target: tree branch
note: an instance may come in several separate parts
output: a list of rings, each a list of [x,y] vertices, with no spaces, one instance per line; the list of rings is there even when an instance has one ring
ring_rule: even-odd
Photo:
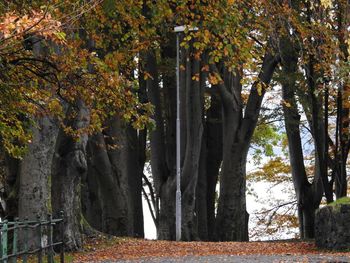
[[[148,205],[151,216],[156,226],[157,226],[157,220],[155,216],[154,211],[153,211],[151,203],[147,194],[143,187],[142,188],[142,192],[145,198]]]
[[[217,86],[223,102],[226,107],[233,107],[237,110],[238,110],[235,106],[233,102],[233,97],[231,93],[229,92],[228,91],[226,86],[224,82],[223,81],[219,81],[216,85]],[[212,72],[220,76],[221,78],[221,76],[217,67],[215,64],[211,64],[209,65],[211,72]]]

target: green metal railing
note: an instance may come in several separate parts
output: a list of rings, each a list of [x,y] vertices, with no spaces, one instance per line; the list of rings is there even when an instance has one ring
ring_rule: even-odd
[[[17,260],[21,259],[25,263],[28,261],[28,256],[37,254],[38,263],[42,263],[44,255],[46,254],[48,263],[54,263],[54,247],[60,255],[60,262],[64,263],[64,243],[63,226],[64,222],[63,211],[58,219],[53,219],[50,213],[45,220],[41,219],[38,215],[37,220],[33,221],[28,220],[20,221],[17,217],[12,223],[6,220],[0,223],[0,263],[17,263]],[[32,240],[29,240],[29,232],[32,231],[31,238],[36,238],[36,242]],[[47,236],[47,242],[43,242],[43,235]],[[58,236],[54,240],[54,229]],[[35,242],[38,245],[33,248]],[[21,248],[19,247],[19,243],[21,243]]]

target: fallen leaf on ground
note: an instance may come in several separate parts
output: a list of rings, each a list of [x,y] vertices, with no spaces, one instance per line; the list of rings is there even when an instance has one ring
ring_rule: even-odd
[[[293,242],[287,241],[263,242],[185,242],[163,241],[123,238],[114,238],[101,242],[102,246],[93,251],[82,252],[74,254],[74,262],[81,262],[107,260],[135,259],[159,257],[178,257],[192,255],[198,256],[219,255],[296,255],[315,254],[345,256],[350,256],[350,252],[337,252],[318,250],[313,242],[305,242],[297,241]],[[87,245],[93,248],[98,242],[98,241],[89,240]]]

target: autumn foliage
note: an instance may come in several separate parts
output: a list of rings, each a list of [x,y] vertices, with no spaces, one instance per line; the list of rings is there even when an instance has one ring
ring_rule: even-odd
[[[350,149],[349,4],[346,0],[294,1],[229,0],[225,1],[193,0],[97,0],[85,1],[75,0],[31,1],[5,1],[0,4],[0,138],[5,166],[9,172],[4,177],[4,198],[14,212],[8,217],[17,217],[21,208],[24,215],[23,193],[41,193],[33,196],[32,204],[40,203],[44,209],[32,213],[45,213],[60,209],[61,197],[68,212],[65,232],[73,250],[81,246],[81,234],[97,230],[113,235],[143,236],[142,193],[146,199],[160,239],[175,239],[176,142],[177,104],[176,89],[180,85],[181,147],[182,232],[184,240],[229,241],[245,241],[249,239],[248,229],[249,216],[246,203],[247,183],[293,184],[295,192],[287,203],[293,213],[280,213],[283,203],[257,214],[259,226],[266,226],[264,234],[276,234],[279,227],[296,228],[299,224],[302,238],[313,238],[313,214],[325,196],[327,202],[347,194],[348,158]],[[222,253],[245,254],[249,248],[255,253],[295,253],[290,243],[277,243],[273,251],[264,243],[248,244],[241,250],[237,243],[190,244],[128,240],[109,250],[110,258],[127,258],[143,245],[143,255],[181,255],[185,253]],[[53,123],[51,145],[34,146],[45,136],[45,127],[40,127],[40,121],[47,118]],[[314,247],[310,243],[296,243],[298,253],[314,253]],[[21,167],[31,167],[36,179],[28,178]],[[261,167],[247,174],[248,160]],[[174,26],[185,25],[183,33],[174,34]],[[175,73],[178,48],[179,52],[178,79]],[[24,165],[28,154],[33,160]],[[41,154],[45,146],[49,155]],[[277,147],[280,152],[277,157],[274,151]],[[101,254],[88,255],[98,258]]]

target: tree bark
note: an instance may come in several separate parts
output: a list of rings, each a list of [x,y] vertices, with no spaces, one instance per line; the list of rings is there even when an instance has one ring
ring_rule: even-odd
[[[220,98],[216,91],[218,87],[213,87],[213,91],[211,97],[211,105],[209,109],[207,114],[206,127],[206,141],[207,149],[206,164],[207,186],[207,212],[208,236],[209,240],[214,241],[215,225],[216,204],[217,200],[217,196],[216,187],[218,182],[219,172],[221,166],[222,160],[223,141],[222,122],[222,110]]]
[[[46,116],[37,119],[33,127],[32,126],[33,138],[28,147],[28,151],[20,163],[19,172],[19,183],[18,206],[18,217],[23,221],[26,217],[30,220],[37,220],[37,218],[46,219],[47,215],[50,211],[51,204],[50,185],[52,162],[55,146],[56,139],[58,134],[58,127],[54,120]],[[29,236],[30,243],[27,245],[35,247],[36,242],[35,233],[30,230]]]
[[[19,176],[18,209],[18,217],[22,220],[26,218],[33,220],[37,220],[38,217],[44,219],[50,211],[51,200],[50,191],[50,182],[51,168],[55,145],[58,133],[58,123],[56,119],[41,113],[44,115],[33,117],[34,122],[31,128],[32,134],[32,142],[29,143],[27,152],[19,164],[18,174]],[[39,58],[44,57],[50,51],[43,43],[41,38],[37,36],[31,36],[29,41],[33,43],[31,47],[34,57]],[[35,243],[34,234],[33,232],[29,232],[30,246]],[[54,47],[56,54],[59,53],[56,47]],[[51,87],[41,87],[44,89],[48,89]],[[44,243],[46,238],[44,235]]]
[[[140,164],[140,154],[141,154],[139,146],[139,138],[136,130],[129,125],[127,125],[126,130],[126,135],[127,143],[125,151],[126,151],[126,172],[128,180],[128,198],[130,206],[128,211],[132,212],[130,216],[132,221],[132,236],[137,237],[144,237],[143,217],[142,202],[142,179],[143,167],[144,163]]]
[[[201,149],[199,165],[198,174],[198,179],[196,191],[196,195],[195,220],[195,229],[197,229],[197,234],[199,239],[203,241],[208,241],[208,207],[207,198],[208,192],[206,164],[207,158],[207,144],[206,146],[207,141],[206,126],[203,130],[203,135]]]
[[[231,240],[238,241],[243,241],[248,240],[248,219],[249,215],[246,211],[246,199],[245,195],[246,185],[246,160],[251,139],[257,123],[263,97],[265,93],[265,88],[270,82],[275,69],[279,61],[279,57],[267,53],[264,58],[262,67],[259,76],[259,80],[254,83],[243,115],[243,105],[241,99],[241,86],[240,81],[242,72],[236,71],[234,75],[223,67],[221,73],[222,83],[219,83],[219,90],[223,107],[223,160],[222,169],[220,177],[220,194],[216,222],[216,239],[222,241],[227,241]],[[211,69],[218,74],[217,68],[211,64]]]
[[[150,50],[146,57],[146,65],[145,70],[153,77],[146,80],[147,90],[149,101],[154,105],[155,109],[153,118],[156,124],[156,128],[150,132],[151,160],[151,164],[152,174],[156,197],[156,210],[158,226],[157,231],[158,239],[175,240],[175,192],[176,186],[175,182],[176,168],[176,157],[175,159],[176,146],[176,81],[174,72],[165,71],[161,73],[162,79],[159,78],[158,67],[154,50]],[[175,61],[176,54],[175,49],[175,39],[173,35],[169,38],[169,42],[162,46],[160,51],[162,58],[168,61]],[[164,86],[158,85],[161,79]]]
[[[64,238],[67,249],[72,250],[78,250],[82,245],[82,219],[80,188],[81,179],[87,171],[86,148],[88,137],[86,133],[82,133],[77,140],[71,136],[67,135],[62,128],[58,136],[52,170],[52,201],[53,214],[58,215],[60,211],[64,209],[65,218],[64,229]],[[77,101],[76,105],[69,107],[67,116],[71,116],[74,111],[76,117],[66,123],[76,129],[82,129],[88,126],[89,122],[89,111],[82,101]]]
[[[182,206],[182,239],[188,241],[196,239],[197,230],[193,221],[194,215],[196,190],[198,178],[199,161],[201,152],[203,128],[203,109],[202,100],[204,87],[201,87],[201,82],[199,80],[192,80],[186,88],[186,135],[186,148],[183,166],[181,176]],[[200,61],[195,59],[192,61],[192,71],[190,76],[200,76]]]
[[[19,195],[18,197],[19,191],[19,179],[20,181],[19,172],[20,160],[13,158],[4,152],[3,160],[4,170],[4,191],[3,196],[0,197],[3,199],[3,207],[1,217],[8,220],[14,220],[15,217],[18,217],[18,203]]]
[[[116,142],[119,145],[114,145],[106,143],[103,133],[99,133],[90,137],[88,145],[88,166],[87,181],[89,200],[94,206],[88,207],[84,214],[87,215],[88,222],[93,226],[97,226],[97,229],[106,233],[119,236],[127,236],[129,232],[128,204],[126,182],[126,178],[121,178],[121,171],[114,164],[110,157],[108,147],[122,147],[125,145],[120,145],[120,141]],[[118,130],[118,139],[124,135]]]
[[[165,141],[166,143],[165,127],[163,119],[163,114],[160,89],[158,81],[157,63],[154,51],[150,51],[146,57],[146,64],[145,71],[152,76],[146,80],[146,84],[149,101],[154,105],[154,113],[153,118],[157,127],[150,131],[150,143],[151,157],[150,155],[151,168],[156,197],[156,215],[157,237],[160,239],[171,239],[171,236],[174,236],[173,232],[170,228],[173,217],[172,213],[174,206],[174,199],[170,200],[164,200],[167,194],[165,191],[168,187],[163,190],[170,172],[167,165],[166,148]],[[167,216],[169,209],[169,217]]]
[[[280,47],[281,46],[285,47],[280,51],[281,55],[282,67],[284,77],[282,83],[282,96],[285,102],[283,108],[285,121],[285,125],[288,141],[290,163],[292,170],[292,177],[298,203],[298,211],[300,234],[301,238],[314,238],[314,214],[321,200],[322,194],[321,170],[319,166],[314,167],[316,169],[314,180],[312,184],[309,183],[305,169],[302,145],[300,134],[300,116],[298,112],[297,103],[295,98],[295,94],[297,89],[296,84],[296,78],[298,55],[291,41],[285,38],[281,39]],[[319,158],[316,164],[320,165]],[[314,113],[312,117],[317,117]],[[315,131],[315,125],[313,125]]]
[[[337,162],[337,168],[335,171],[335,193],[337,199],[347,195],[347,186],[348,186],[346,165],[350,148],[350,108],[348,104],[350,97],[350,84],[348,78],[344,78],[344,83],[339,84],[339,101],[337,111],[339,112],[337,120],[337,124],[339,127],[339,142],[340,146],[338,155],[335,161]],[[348,46],[346,43],[346,32],[350,25],[350,20],[349,15],[350,7],[348,2],[344,0],[340,0],[335,3],[337,16],[336,18],[338,29],[337,35],[339,43],[340,52],[340,60],[345,64],[349,62],[349,51]]]
[[[118,117],[113,117],[106,122],[106,129],[102,132],[90,137],[88,145],[88,171],[86,180],[83,185],[86,192],[85,197],[83,201],[84,213],[87,217],[88,222],[93,226],[97,226],[100,231],[110,234],[120,236],[129,236],[144,237],[143,223],[142,198],[141,194],[142,190],[142,176],[144,161],[140,160],[141,151],[140,143],[144,144],[145,136],[142,138],[138,137],[137,131],[123,121]]]

